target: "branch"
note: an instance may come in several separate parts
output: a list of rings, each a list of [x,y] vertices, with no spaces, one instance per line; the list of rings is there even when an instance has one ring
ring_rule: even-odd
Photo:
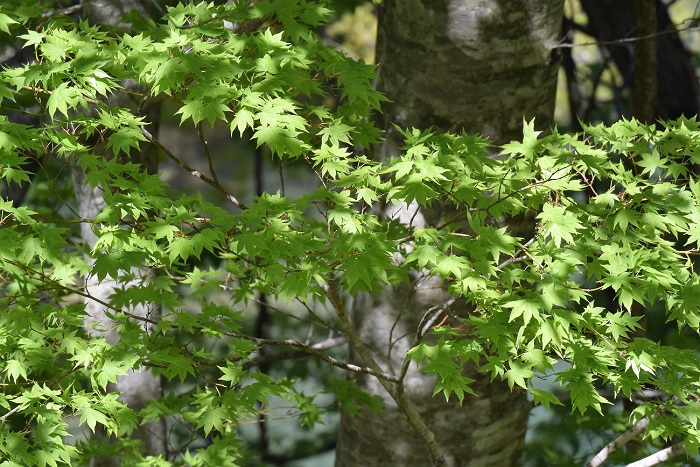
[[[645,431],[650,422],[649,417],[644,417],[636,423],[629,429],[598,452],[594,458],[586,464],[586,467],[597,467],[607,460],[610,455]]]
[[[64,285],[40,272],[33,269],[17,261],[11,260],[8,262],[26,271],[36,275],[60,289],[92,300],[108,309],[126,316],[133,319],[155,325],[159,322],[143,316],[140,316],[116,307],[106,302],[91,295],[90,293]]]
[[[654,454],[635,462],[628,464],[627,467],[650,467],[658,465],[680,455],[684,454],[686,452],[684,444],[680,443],[659,451]]]
[[[208,144],[204,136],[203,129],[200,121],[197,125],[197,129],[200,141],[202,145],[208,162],[210,174],[215,184],[219,184],[218,178],[214,168],[213,163],[212,157],[210,152]]]
[[[440,316],[451,306],[458,300],[454,297],[441,305],[438,305],[430,308],[424,315],[420,322],[414,339],[410,346],[410,349],[416,347],[433,326]],[[407,373],[411,360],[405,359],[399,375],[399,380],[403,381]]]
[[[189,166],[178,158],[157,139],[142,125],[140,128],[142,134],[153,144],[161,150],[180,167],[209,185],[225,196],[227,200],[242,210],[248,209],[245,205],[232,195],[227,192],[226,189],[215,180],[206,176],[195,169]]]
[[[603,41],[596,41],[581,43],[565,43],[563,42],[553,45],[548,46],[550,50],[561,48],[570,48],[586,46],[616,45],[628,43],[632,43],[648,39],[681,32],[686,31],[696,31],[700,30],[700,27],[696,26],[678,27],[671,26],[665,30],[651,34],[641,35],[613,40]]]
[[[639,120],[646,123],[652,123],[654,119],[657,96],[657,46],[655,38],[639,40],[634,49],[634,77],[635,81],[633,93],[633,115]],[[633,4],[635,23],[639,33],[648,36],[656,32],[657,24],[656,5],[655,0],[635,0]]]
[[[395,388],[386,380],[379,379],[380,383],[396,403],[399,409],[404,415],[409,423],[427,446],[435,466],[445,466],[445,459],[441,452],[441,449],[434,434],[428,427],[419,413],[408,397],[404,393],[402,382],[395,375],[393,380],[397,383]],[[335,309],[341,324],[350,342],[356,350],[366,365],[378,373],[382,373],[381,368],[372,356],[370,351],[358,335],[348,317],[333,277],[329,277],[329,284],[325,289],[326,295]]]
[[[247,370],[254,366],[258,366],[264,364],[269,364],[278,362],[284,360],[300,358],[308,355],[308,352],[301,350],[297,350],[271,355],[259,355],[244,363],[243,366],[244,370]],[[344,336],[338,336],[340,337],[330,338],[316,344],[309,346],[315,350],[327,350],[342,345],[347,344],[347,338]],[[355,371],[349,368],[342,368],[348,371]],[[351,367],[355,365],[347,365]]]
[[[306,353],[314,356],[332,365],[351,372],[367,374],[374,376],[385,384],[393,383],[397,381],[396,376],[387,374],[379,369],[358,366],[340,361],[321,352],[321,349],[328,345],[338,345],[336,340],[328,340],[312,346],[291,339],[283,340],[264,339],[233,333],[227,333],[229,336],[247,340],[252,342],[258,346],[265,346],[292,347],[297,348]]]
[[[22,404],[18,405],[9,411],[5,414],[1,416],[0,417],[0,422],[3,424],[8,417],[17,412],[26,408],[24,405],[25,404]]]
[[[42,18],[48,18],[56,16],[68,16],[81,10],[82,8],[82,0],[79,4],[60,9],[46,12],[42,13]]]

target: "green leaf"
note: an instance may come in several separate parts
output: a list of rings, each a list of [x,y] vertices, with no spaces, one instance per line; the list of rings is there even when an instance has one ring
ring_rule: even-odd
[[[231,121],[230,126],[231,134],[233,134],[234,128],[238,130],[241,137],[243,137],[243,134],[247,128],[253,128],[254,122],[254,114],[250,111],[244,108],[239,108],[236,113],[234,117]]]
[[[437,263],[434,270],[443,277],[448,277],[452,274],[455,279],[460,279],[463,274],[462,270],[468,269],[468,263],[465,258],[453,255],[443,256]]]
[[[64,82],[54,89],[52,91],[47,102],[47,108],[50,116],[53,117],[57,111],[67,117],[68,117],[68,111],[77,105],[81,97],[80,93],[75,87],[69,87],[69,84]]]
[[[509,323],[522,316],[523,321],[525,326],[527,326],[532,318],[534,318],[539,322],[543,321],[540,315],[540,308],[542,304],[539,298],[533,295],[526,298],[509,301],[503,305],[506,308],[512,308],[509,319]]]
[[[507,380],[509,386],[512,390],[516,385],[524,389],[527,389],[527,384],[526,380],[532,378],[535,374],[530,368],[529,366],[512,360],[509,365],[509,369],[505,372],[504,376]]]
[[[3,372],[11,378],[16,383],[20,377],[27,381],[27,370],[25,366],[21,361],[15,359],[7,360]]]
[[[543,405],[548,411],[550,408],[550,404],[560,405],[563,406],[563,403],[553,394],[547,391],[539,389],[533,388],[529,391],[533,397],[534,403],[538,405]]]
[[[0,13],[0,31],[2,31],[9,34],[10,32],[9,25],[15,24],[19,24],[19,23],[7,15],[3,13]]]
[[[550,236],[554,241],[556,246],[560,247],[563,241],[570,244],[574,243],[574,237],[583,227],[577,218],[577,213],[571,211],[567,211],[563,206],[558,206],[549,204],[545,204],[541,213],[536,216],[540,219],[544,227],[544,236]]]
[[[223,423],[228,417],[226,410],[221,407],[217,407],[204,411],[199,422],[198,427],[203,427],[205,435],[208,436],[214,430],[219,432],[223,431]]]
[[[79,422],[82,426],[85,422],[91,430],[95,433],[96,424],[107,425],[108,421],[105,415],[99,411],[91,407],[87,406],[80,409],[80,415]]]
[[[26,34],[18,36],[26,41],[22,48],[30,47],[34,46],[35,47],[39,46],[45,39],[46,35],[40,31],[29,30]]]

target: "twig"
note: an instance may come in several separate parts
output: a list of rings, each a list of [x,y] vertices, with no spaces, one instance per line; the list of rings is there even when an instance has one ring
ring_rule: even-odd
[[[392,383],[397,381],[396,376],[387,374],[379,369],[358,366],[340,361],[323,353],[320,349],[325,345],[336,344],[337,341],[333,340],[328,343],[316,348],[291,339],[283,340],[262,339],[230,332],[229,336],[247,340],[258,346],[263,346],[292,347],[297,348],[324,361],[342,369],[353,372],[372,375],[387,384]]]
[[[285,187],[283,169],[283,164],[281,159],[278,164],[278,168],[280,183],[281,188],[280,189],[280,193],[282,197],[285,197]]]
[[[232,195],[227,192],[225,188],[216,181],[210,178],[189,166],[178,158],[157,139],[142,125],[140,128],[142,134],[153,144],[161,150],[180,167],[209,185],[225,196],[227,200],[242,210],[248,209],[245,205]]]
[[[51,11],[42,13],[42,18],[48,18],[56,16],[67,16],[77,12],[81,10],[83,6],[81,1],[79,4],[70,6],[68,7]]]
[[[686,451],[684,444],[680,443],[659,451],[647,457],[635,462],[628,464],[627,467],[650,467],[658,465],[680,455],[684,454]]]
[[[696,31],[700,30],[700,27],[696,26],[692,26],[677,28],[675,26],[653,34],[642,35],[631,37],[605,41],[597,41],[581,43],[559,43],[555,45],[550,45],[548,49],[569,48],[587,46],[614,45],[637,42],[648,39],[686,31]]]
[[[432,307],[425,313],[418,326],[415,338],[411,344],[410,348],[414,348],[420,343],[423,338],[429,331],[438,319],[444,312],[456,302],[456,297],[454,297],[442,304]],[[403,381],[407,373],[410,363],[410,359],[405,359],[399,375],[399,380]]]
[[[204,136],[202,126],[200,121],[197,125],[197,129],[200,141],[202,144],[208,163],[210,174],[214,182],[218,185],[219,183],[217,175],[214,168],[213,163],[212,157],[210,152],[208,144]]]
[[[386,380],[379,379],[380,383],[396,403],[399,409],[404,415],[409,423],[428,448],[433,462],[435,466],[443,466],[446,462],[436,438],[434,434],[425,423],[422,417],[408,397],[404,394],[404,387],[401,380],[393,376],[396,383],[395,388]],[[338,291],[334,279],[331,275],[328,279],[328,284],[325,289],[327,297],[334,308],[341,324],[350,342],[368,367],[378,373],[382,373],[381,368],[372,356],[368,348],[358,335],[348,317]]]
[[[497,270],[501,271],[510,264],[515,263],[521,262],[529,257],[527,253],[523,256],[517,256],[535,242],[535,236],[523,245],[523,249],[516,251],[512,257],[504,261],[495,267]]]
[[[106,302],[91,295],[90,293],[61,284],[42,273],[31,268],[17,261],[9,260],[8,262],[40,277],[44,280],[61,289],[92,300],[108,309],[118,313],[123,314],[128,317],[136,320],[145,322],[150,324],[157,325],[158,321],[153,320],[144,316],[140,316],[118,308]]]
[[[257,356],[248,361],[243,364],[243,369],[248,370],[254,366],[265,364],[269,364],[284,360],[300,358],[308,355],[308,353],[303,350],[297,350],[286,352],[262,356]],[[309,346],[313,349],[318,350],[326,350],[346,344],[348,343],[346,336],[338,336],[340,337],[330,338],[316,344]],[[345,369],[349,371],[353,371],[346,368]]]

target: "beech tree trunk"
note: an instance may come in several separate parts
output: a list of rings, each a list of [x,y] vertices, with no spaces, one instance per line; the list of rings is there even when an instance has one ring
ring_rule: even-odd
[[[148,368],[142,368],[117,377],[117,383],[109,386],[107,389],[121,393],[120,399],[130,408],[137,411],[145,407],[148,402],[162,396],[161,378],[152,374]],[[112,26],[129,27],[122,23],[125,14],[133,10],[143,15],[148,15],[149,0],[83,0],[83,16],[89,20],[91,24],[104,24]],[[104,209],[104,201],[101,188],[86,184],[84,174],[79,167],[73,166],[72,171],[78,212],[83,219],[93,219]],[[138,427],[132,436],[141,442],[141,451],[147,455],[167,454],[167,434],[164,420],[155,420]],[[119,336],[103,305],[94,300],[86,299],[86,313],[85,324],[87,332],[102,334],[112,345],[118,341]],[[103,302],[109,302],[116,286],[108,277],[100,283],[94,275],[89,275],[85,280],[85,291],[91,296]],[[134,162],[142,164],[146,170],[152,173],[157,169],[157,148],[142,142],[142,152],[132,156]],[[134,109],[140,108],[140,102],[126,93],[117,93],[111,98],[110,105]],[[160,112],[158,103],[143,106],[147,121],[153,124],[150,131],[156,135]],[[156,305],[139,305],[130,310],[133,314],[154,319],[160,314]],[[91,467],[105,467],[122,465],[121,461],[113,456],[106,455],[92,459]],[[92,249],[97,241],[97,237],[89,224],[81,224],[81,238]],[[131,271],[135,276],[134,282],[147,282],[151,272],[147,268]],[[123,87],[137,91],[141,90],[136,82],[123,82]]]
[[[481,0],[384,0],[380,6],[377,51],[377,61],[380,65],[381,89],[392,101],[384,106],[381,117],[387,140],[375,153],[377,158],[387,158],[397,153],[401,142],[392,122],[402,127],[433,127],[437,130],[483,134],[498,144],[521,138],[523,119],[536,119],[536,126],[546,130],[552,121],[559,59],[550,48],[559,40],[563,16],[563,0],[509,1]],[[447,466],[516,466],[521,453],[530,406],[524,393],[512,393],[504,382],[490,382],[489,375],[479,374],[475,368],[465,368],[464,375],[477,380],[471,385],[480,397],[466,397],[462,408],[454,398],[447,404],[441,394],[433,397],[432,381],[411,368],[406,383],[406,392],[438,440]],[[386,412],[376,415],[364,410],[357,418],[343,414],[336,456],[336,467],[392,465],[421,466],[433,463],[424,444],[416,435],[378,382],[369,376],[358,380],[367,391],[383,398]],[[449,298],[442,284],[434,278],[416,277],[412,286],[397,290],[386,290],[378,297],[359,297],[354,307],[354,319],[361,336],[389,371],[400,368],[421,317],[431,307],[445,303]],[[415,208],[409,205],[397,214],[418,228],[424,223],[435,225],[446,214],[447,206],[436,206],[414,215]],[[532,223],[524,222],[523,231],[532,230]]]

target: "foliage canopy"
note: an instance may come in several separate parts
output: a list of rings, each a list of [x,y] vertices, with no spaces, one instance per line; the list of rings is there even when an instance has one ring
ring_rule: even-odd
[[[277,380],[255,369],[260,346],[293,347],[346,370],[372,374],[396,389],[406,373],[388,373],[367,362],[355,368],[325,353],[321,342],[258,339],[250,333],[244,308],[261,292],[282,301],[299,301],[307,307],[309,322],[339,330],[357,346],[342,296],[374,292],[409,281],[412,274],[423,271],[446,279],[454,298],[443,306],[425,311],[424,323],[437,323],[456,301],[474,310],[452,317],[462,325],[417,329],[415,345],[406,357],[436,376],[435,392],[468,404],[472,391],[461,369],[469,360],[516,390],[529,390],[538,405],[562,404],[562,392],[532,386],[542,375],[554,375],[576,413],[600,412],[613,401],[599,389],[627,398],[652,390],[661,396],[644,401],[630,415],[630,423],[649,417],[649,439],[674,440],[696,455],[700,441],[698,391],[700,360],[696,352],[644,337],[638,307],[658,306],[681,333],[700,332],[700,279],[695,269],[700,243],[700,185],[691,169],[700,162],[700,124],[691,118],[649,126],[632,121],[586,127],[581,134],[541,133],[525,121],[523,139],[497,149],[478,136],[407,129],[401,154],[386,162],[373,161],[362,151],[382,138],[369,117],[385,99],[372,88],[373,68],[322,44],[314,32],[330,12],[321,3],[298,0],[183,4],[170,8],[163,20],[134,31],[103,28],[62,16],[42,17],[39,5],[2,5],[0,31],[34,54],[34,60],[0,72],[0,177],[7,183],[31,184],[26,204],[0,200],[0,408],[0,457],[12,465],[55,465],[81,462],[96,446],[70,443],[67,428],[71,418],[93,430],[99,425],[120,439],[120,455],[131,465],[171,465],[164,459],[143,457],[128,437],[138,423],[176,414],[212,443],[197,451],[183,446],[178,461],[197,466],[242,455],[236,425],[254,417],[273,395],[294,403],[301,423],[312,427],[323,411],[287,379]],[[244,206],[214,172],[207,176],[178,159],[166,142],[158,140],[138,110],[115,106],[110,96],[126,92],[142,107],[156,98],[176,107],[182,129],[201,133],[203,124],[226,124],[233,133],[265,146],[281,161],[303,161],[316,172],[320,187],[296,198],[268,192]],[[158,175],[149,175],[138,163],[139,149],[154,143],[163,155],[228,196],[232,210],[207,202],[195,192],[174,199]],[[119,376],[144,366],[182,384],[182,392],[167,395],[136,414],[107,389]],[[116,286],[107,308],[120,341],[110,344],[97,329],[83,329],[85,310],[75,297],[92,299],[81,284],[87,275]],[[81,167],[89,184],[100,187],[107,205],[96,219],[79,218],[61,185],[69,164]],[[418,228],[381,215],[371,206],[414,202],[423,207],[450,202],[455,214],[438,225]],[[327,387],[349,411],[374,401],[341,380]],[[523,238],[501,220],[529,213],[536,214],[536,229]],[[85,248],[75,227],[86,223],[99,238],[93,249]],[[39,159],[44,174],[59,169],[44,183],[25,169],[31,158]],[[141,303],[160,307],[159,317],[137,317],[129,309]],[[327,321],[311,311],[323,304],[335,313]],[[612,289],[616,300],[608,304],[596,291]],[[146,278],[133,273],[144,265],[158,273]],[[212,300],[212,293],[223,290],[229,298],[225,304]],[[186,298],[200,303],[195,313],[182,306]],[[18,123],[18,114],[32,115],[36,123]]]

